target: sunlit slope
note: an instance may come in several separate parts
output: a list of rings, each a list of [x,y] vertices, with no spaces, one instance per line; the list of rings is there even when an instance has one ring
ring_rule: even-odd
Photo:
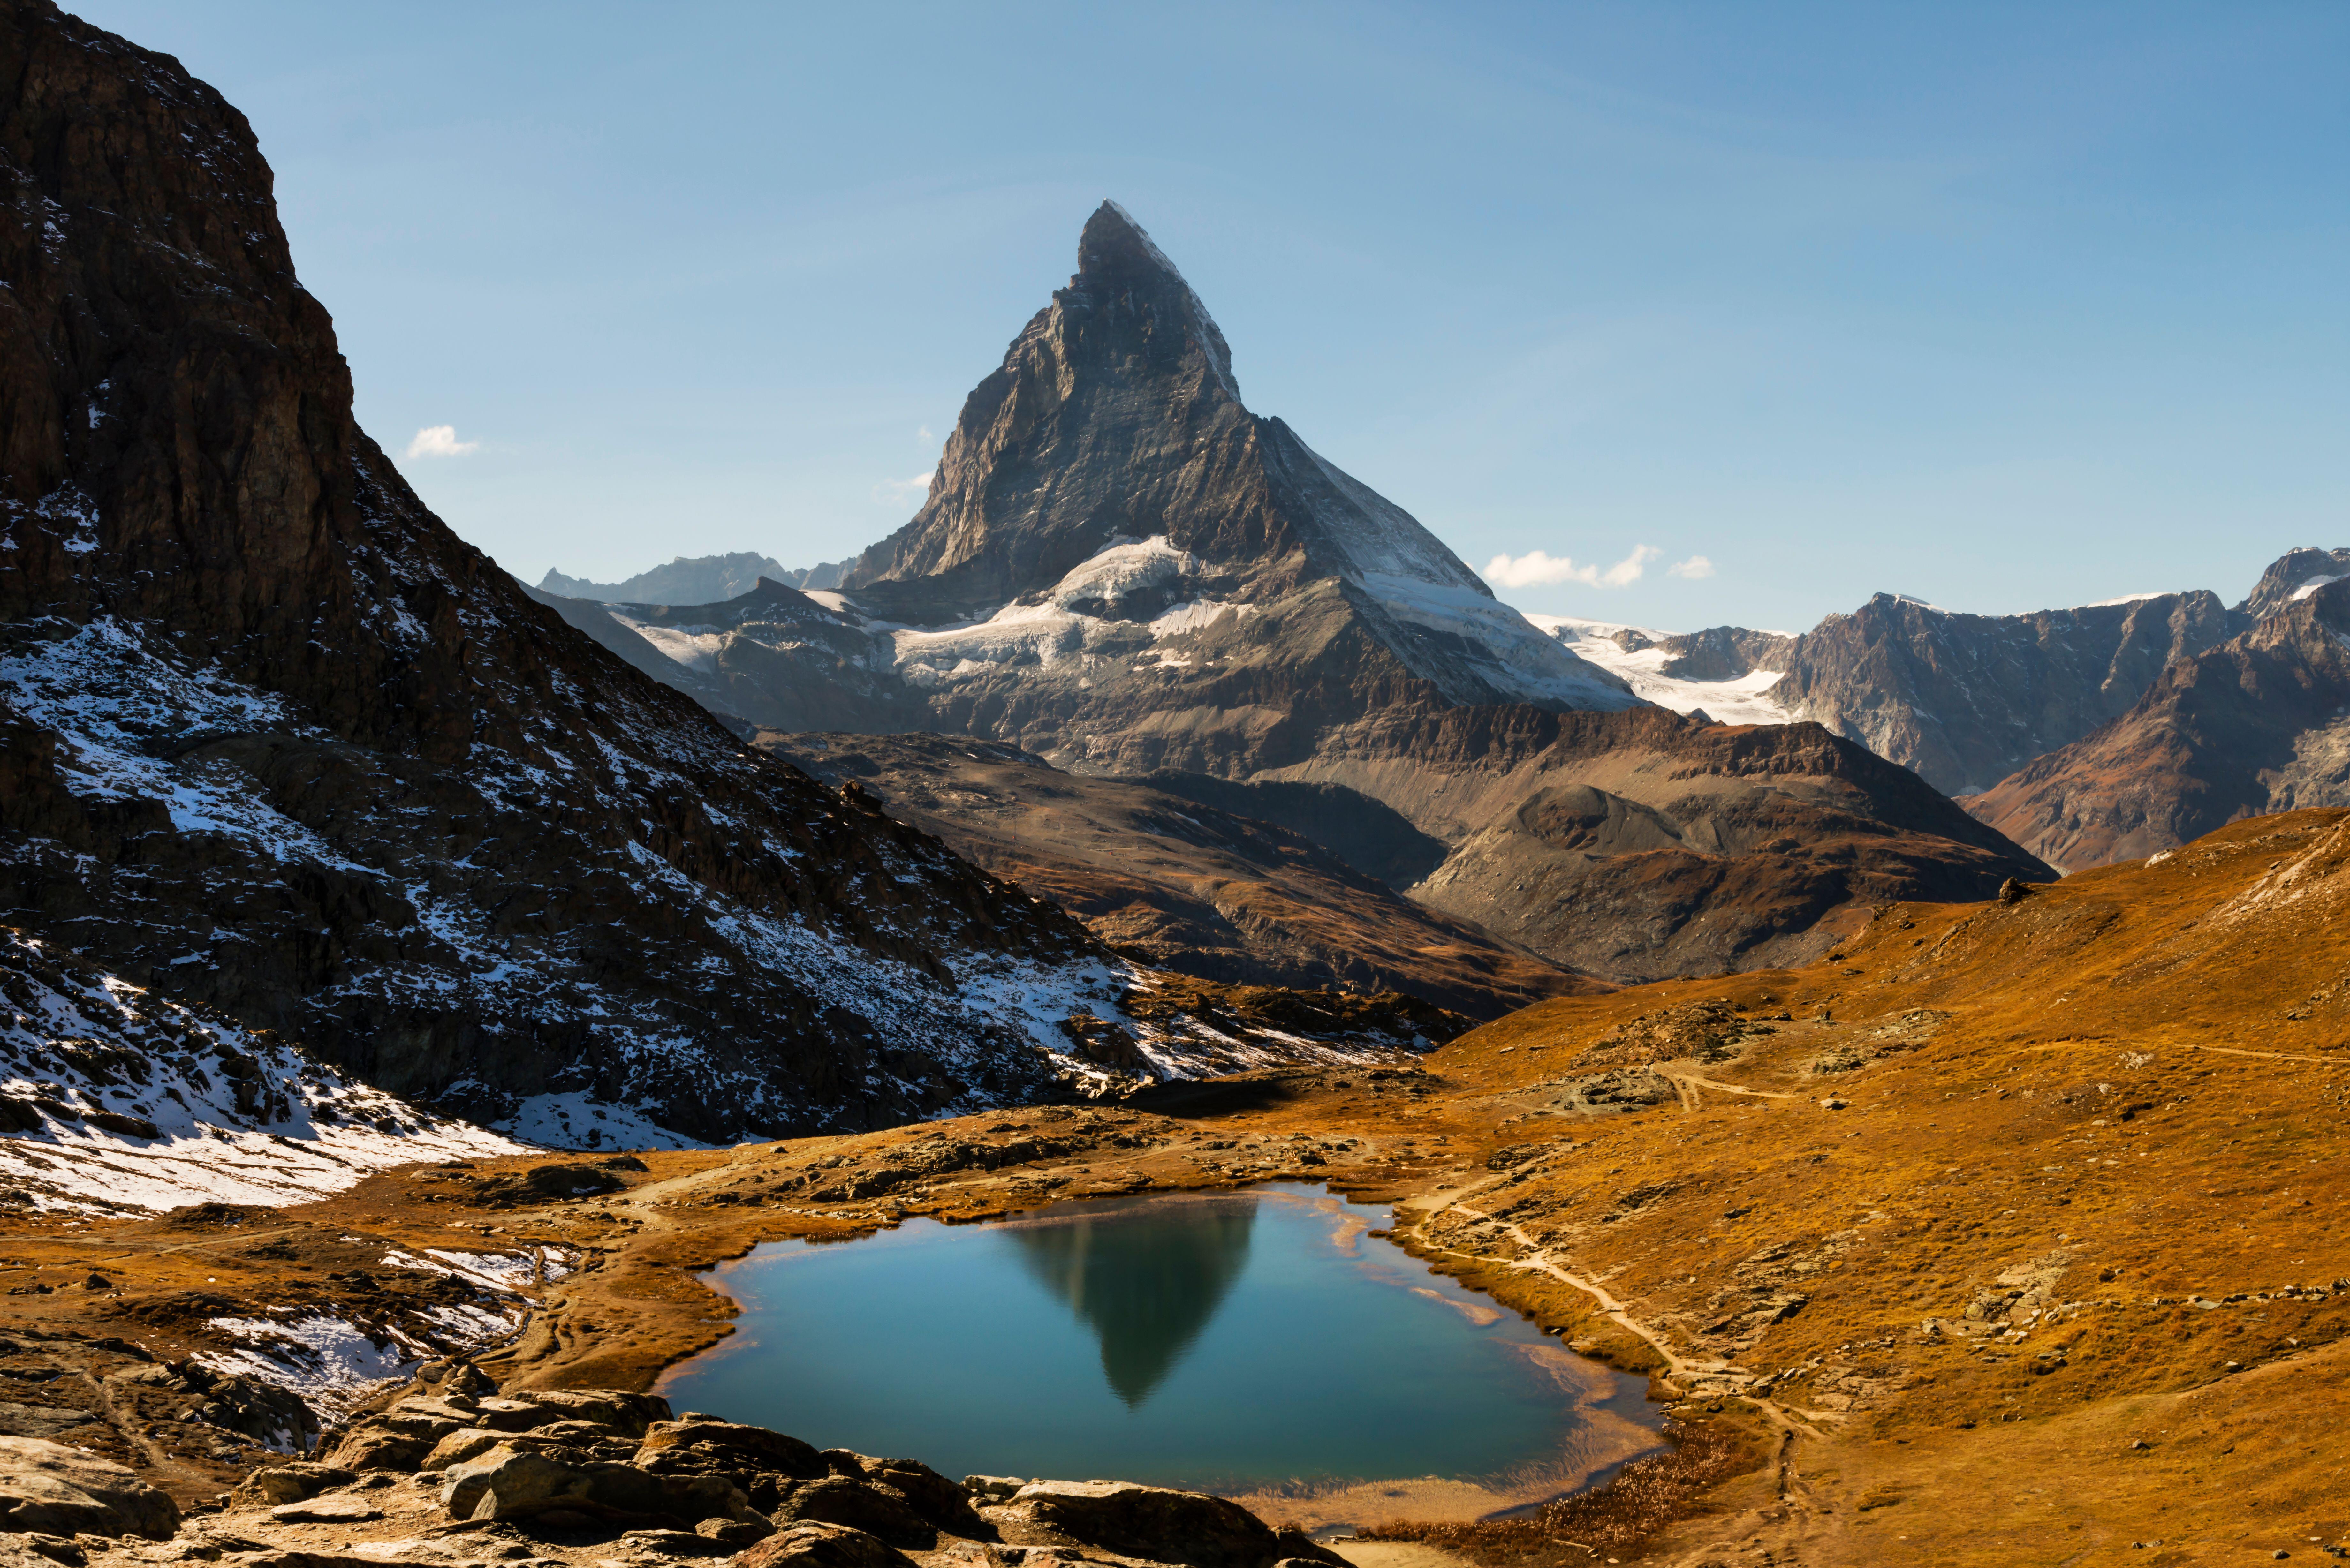
[[[1487,1137],[1492,1160],[1427,1200],[1416,1244],[1511,1297],[1590,1301],[1566,1276],[1600,1285],[1625,1313],[1586,1316],[1575,1333],[1626,1357],[1669,1358],[1684,1387],[1766,1398],[1795,1431],[1785,1520],[1739,1516],[1826,1561],[2043,1562],[2053,1545],[2101,1554],[2159,1537],[2157,1563],[2337,1542],[2350,1525],[2338,1468],[2350,1297],[2350,1209],[2338,1177],[2350,1092],[2350,813],[2310,810],[2239,823],[2156,861],[2100,869],[1989,905],[1890,907],[1820,965],[1542,1003],[1464,1036],[1430,1064],[1449,1080],[1518,1105]],[[1757,1475],[1729,1503],[1774,1510],[1778,1481]]]

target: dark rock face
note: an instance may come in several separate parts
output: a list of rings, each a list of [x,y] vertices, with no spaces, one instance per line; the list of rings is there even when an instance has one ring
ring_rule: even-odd
[[[1814,721],[1919,774],[1945,794],[1976,791],[2043,753],[2070,742],[2126,711],[2172,659],[2199,652],[2241,628],[2214,594],[2201,590],[2115,604],[1999,617],[1958,614],[1897,596],[1878,594],[1851,615],[1831,616],[1810,632],[1790,639],[1725,627],[1666,640],[1668,675],[1692,680],[1727,680],[1758,670],[1785,672],[1766,695],[1796,719]]]
[[[2268,567],[2250,595],[2234,611],[2240,620],[2249,625],[2281,611],[2314,585],[2350,576],[2350,548],[2325,550],[2303,546],[2288,552]]]
[[[2299,808],[2350,805],[2350,588],[2336,582],[2293,598],[2293,590],[2330,572],[2309,572],[2296,579],[2272,567],[2286,586],[2266,596],[2282,604],[2247,633],[2169,666],[2125,715],[2074,743],[2040,758],[1963,805],[1979,817],[2069,872],[2169,850],[2240,817]],[[2338,565],[2312,550],[2295,554]]]
[[[837,1123],[866,1124],[1035,1092],[1050,1075],[1036,1036],[999,1020],[998,982],[1107,974],[1109,957],[1075,923],[965,865],[931,837],[845,802],[792,768],[743,748],[703,711],[588,642],[427,512],[351,417],[349,380],[325,310],[296,283],[263,161],[244,117],[173,63],[28,0],[0,9],[0,915],[131,979],[286,1033],[385,1086],[494,1117],[533,1100],[551,1137],[585,1099],[634,1105],[671,1130],[714,1138]]]
[[[829,783],[858,782],[877,794],[890,814],[933,833],[975,864],[1073,912],[1114,950],[1148,966],[1232,984],[1399,992],[1481,1019],[1550,996],[1592,989],[1588,981],[1509,947],[1465,922],[1437,914],[1334,856],[1305,836],[1206,802],[1231,799],[1243,807],[1267,802],[1305,822],[1316,810],[1366,845],[1391,846],[1389,858],[1425,876],[1446,852],[1389,808],[1334,784],[1254,784],[1167,773],[1140,781],[1068,774],[1012,746],[938,735],[761,734],[755,742]]]

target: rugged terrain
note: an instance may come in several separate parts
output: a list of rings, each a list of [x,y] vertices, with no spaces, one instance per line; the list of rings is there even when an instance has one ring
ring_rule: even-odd
[[[2237,818],[2303,807],[2350,805],[2350,657],[2343,639],[2350,629],[2350,594],[2327,576],[2314,585],[2305,582],[2250,631],[2168,667],[2126,713],[2085,737],[2035,761],[1964,805],[1979,817],[2069,871],[2166,851]]]
[[[1482,1019],[1550,996],[1599,989],[1595,983],[1414,902],[1305,836],[1200,800],[1204,783],[1242,810],[1315,812],[1316,833],[1383,868],[1399,849],[1421,869],[1443,850],[1379,804],[1333,787],[1257,785],[1171,774],[1139,781],[1066,774],[1003,743],[933,735],[872,736],[761,733],[753,742],[832,784],[858,781],[891,814],[937,836],[977,866],[1073,913],[1121,955],[1152,967],[1232,983],[1399,992]]]
[[[1969,616],[1903,596],[1878,594],[1851,615],[1834,615],[1801,636],[1723,626],[1680,635],[1555,616],[1531,618],[1570,649],[1623,677],[1638,695],[1676,710],[1737,722],[1815,722],[1918,772],[1945,794],[1970,795],[2125,715],[2158,683],[2170,666],[2246,633],[2308,592],[2350,574],[2350,551],[2302,548],[2273,561],[2248,597],[2230,608],[2209,590],[2137,596],[2088,606],[2007,616]]]
[[[1621,715],[1534,713],[1523,709],[1463,709],[1366,730],[1281,777],[1342,785],[1384,802],[1451,846],[1447,859],[1410,891],[1415,899],[1583,972],[1618,981],[1753,968],[1814,958],[1879,902],[1900,898],[1983,898],[2008,878],[2047,877],[2049,868],[1978,824],[1912,774],[1816,725],[1740,726],[1702,723],[1656,708]]]
[[[752,590],[763,576],[794,587],[832,587],[831,581],[809,581],[810,571],[791,572],[770,557],[749,552],[737,552],[719,556],[690,558],[681,556],[615,584],[600,584],[569,577],[551,569],[536,587],[545,595],[598,602],[652,604],[680,603],[704,604],[733,598]],[[828,570],[837,580],[838,567],[815,569],[819,573]]]
[[[1819,964],[1542,1002],[1397,1069],[1273,1070],[1145,1091],[1126,1102],[598,1164],[475,1158],[373,1176],[341,1196],[275,1213],[213,1210],[160,1220],[20,1216],[7,1257],[48,1292],[0,1296],[27,1422],[124,1459],[193,1501],[252,1459],[219,1425],[106,1406],[130,1370],[196,1366],[274,1374],[253,1387],[325,1389],[326,1427],[349,1418],[406,1351],[372,1362],[328,1325],[366,1326],[377,1287],[529,1322],[481,1364],[515,1397],[538,1388],[644,1388],[662,1366],[714,1341],[735,1309],[691,1274],[766,1237],[855,1235],[917,1213],[978,1220],[1058,1198],[1302,1178],[1396,1204],[1395,1240],[1594,1354],[1648,1372],[1678,1412],[1684,1459],[1528,1520],[1385,1524],[1493,1564],[1588,1562],[1573,1539],[1629,1561],[1854,1563],[2225,1562],[2342,1543],[2350,1525],[2330,1463],[2350,1309],[2350,1208],[2325,1173],[2345,1156],[2340,1110],[2350,1089],[2350,995],[2334,956],[2350,910],[2350,813],[2308,810],[2233,825],[2154,865],[2109,867],[1972,906],[1893,905]],[[307,1324],[312,1355],[279,1324]]]

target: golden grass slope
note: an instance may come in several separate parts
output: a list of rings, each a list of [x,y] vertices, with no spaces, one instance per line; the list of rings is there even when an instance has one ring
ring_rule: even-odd
[[[1585,1340],[1646,1360],[1709,1404],[1743,1395],[1780,1423],[1788,1445],[1779,1466],[1732,1484],[1712,1501],[1732,1515],[1687,1523],[1653,1545],[1668,1561],[1740,1562],[1747,1543],[1805,1563],[2218,1562],[2335,1545],[2350,1532],[2344,1330],[2350,1323],[2350,1210],[2339,1177],[2350,1085],[2350,817],[2306,811],[2237,824],[2153,863],[2094,871],[1999,904],[1890,908],[1818,966],[1542,1004],[1466,1035],[1437,1058],[1447,1077],[1520,1107],[1492,1132],[1499,1169],[1418,1199],[1412,1244],[1510,1298],[1582,1294]],[[1611,1071],[1658,1103],[1635,1115],[1578,1115],[1595,1075]]]
[[[1068,1197],[1307,1179],[1396,1205],[1395,1239],[1595,1355],[1654,1372],[1684,1447],[1616,1492],[1513,1521],[1410,1529],[1489,1563],[1540,1568],[1612,1558],[1699,1565],[2194,1563],[2316,1557],[2349,1532],[2350,1202],[2339,1179],[2350,1086],[2350,813],[2304,812],[2241,822],[2154,863],[2090,872],[1998,904],[1888,907],[1820,964],[1547,1002],[1463,1035],[1415,1071],[1284,1069],[1150,1091],[1126,1106],[1042,1107],[852,1136],[651,1157],[621,1193],[514,1209],[493,1199],[519,1159],[382,1176],[254,1230],[13,1217],[10,1258],[33,1280],[106,1270],[109,1288],[0,1296],[0,1332],[77,1357],[120,1334],[170,1358],[216,1345],[209,1320],[358,1288],[348,1247],[553,1245],[580,1255],[578,1272],[535,1293],[528,1329],[485,1364],[518,1386],[637,1386],[726,1334],[735,1309],[693,1274],[765,1239],[862,1234],[916,1215],[979,1220]],[[196,1491],[203,1453],[172,1449],[156,1473]]]

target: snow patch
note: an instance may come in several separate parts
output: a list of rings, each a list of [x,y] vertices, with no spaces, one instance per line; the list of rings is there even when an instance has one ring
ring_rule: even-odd
[[[1641,646],[1628,651],[1618,639],[1650,644],[1659,643],[1674,634],[1647,628],[1573,618],[1531,615],[1525,618],[1578,656],[1623,678],[1639,698],[1685,715],[1700,710],[1710,718],[1729,724],[1786,724],[1800,715],[1767,694],[1783,678],[1781,671],[1759,670],[1730,680],[1706,681],[1667,676],[1661,671],[1669,658],[1663,647]]]
[[[660,1127],[637,1107],[598,1100],[584,1092],[542,1094],[522,1099],[513,1114],[493,1124],[497,1129],[529,1143],[576,1149],[650,1149],[691,1150],[715,1147]]]
[[[178,1006],[12,931],[0,930],[0,978],[6,980],[11,1006],[0,1015],[0,1090],[25,1127],[0,1139],[0,1179],[40,1210],[158,1212],[202,1201],[266,1207],[303,1201],[351,1187],[375,1170],[422,1161],[499,1157],[527,1152],[524,1146],[475,1126],[436,1115],[351,1079],[289,1045]]]
[[[715,670],[717,655],[731,633],[716,627],[672,628],[648,621],[640,621],[608,609],[613,619],[639,634],[668,658],[684,667],[707,672]]]

